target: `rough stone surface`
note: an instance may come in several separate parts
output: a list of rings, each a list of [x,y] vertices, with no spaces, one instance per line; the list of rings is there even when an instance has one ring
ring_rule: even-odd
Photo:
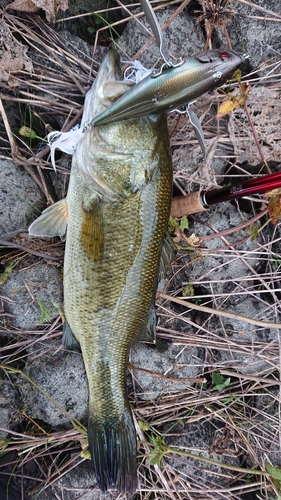
[[[166,441],[170,446],[177,447],[186,451],[193,450],[200,450],[199,455],[207,459],[216,460],[217,463],[222,462],[235,466],[239,466],[239,459],[235,457],[222,457],[211,451],[212,441],[215,433],[211,426],[207,424],[203,425],[198,422],[193,424],[186,424],[180,425],[174,428],[171,436],[167,433]],[[223,477],[223,470],[220,466],[205,462],[203,464],[200,460],[191,458],[185,458],[173,454],[168,459],[168,463],[186,475],[193,484],[199,484],[203,481],[205,485],[215,480],[218,485],[228,484],[228,479]],[[215,479],[217,473],[220,477]]]
[[[226,25],[232,44],[233,49],[240,53],[246,53],[249,57],[249,62],[253,68],[258,68],[262,61],[266,61],[269,55],[274,56],[275,47],[280,47],[280,29],[279,22],[270,22],[269,18],[274,16],[264,10],[274,11],[278,5],[274,1],[270,0],[257,0],[248,6],[236,0],[231,3],[230,9],[238,14],[232,17],[231,22]],[[217,30],[216,35],[220,43],[223,44],[225,39],[222,30]],[[263,11],[253,8],[254,4],[263,8]]]
[[[9,432],[13,427],[16,421],[18,411],[16,404],[16,397],[15,390],[11,381],[5,380],[0,380],[0,437],[7,437]],[[10,403],[7,405],[7,401]]]
[[[25,231],[34,217],[34,213],[40,213],[38,209],[38,205],[42,206],[42,202],[44,198],[40,190],[26,171],[22,167],[16,166],[11,160],[0,160],[1,175],[0,182],[0,238],[4,238],[7,234],[19,231]]]
[[[42,314],[42,308],[40,308],[40,300],[43,308],[47,310],[49,321],[54,320],[58,313],[58,306],[62,308],[62,280],[61,269],[51,265],[46,265],[46,261],[39,260],[32,260],[29,265],[21,267],[17,265],[7,280],[2,286],[2,293],[10,298],[12,302],[7,303],[7,311],[13,315],[13,322],[16,327],[24,329],[32,329],[43,321]]]
[[[188,389],[193,384],[187,380],[181,382],[181,379],[186,379],[196,377],[198,373],[198,368],[196,365],[196,358],[198,353],[196,348],[182,348],[178,346],[171,345],[166,352],[161,353],[155,349],[139,343],[134,346],[131,350],[131,362],[134,367],[140,368],[140,370],[134,370],[134,377],[138,385],[136,391],[140,399],[147,400],[153,400],[157,398],[179,393]],[[141,369],[160,374],[156,376],[152,373],[147,373]],[[172,380],[168,381],[171,376]]]
[[[278,351],[279,338],[277,329],[267,328],[248,323],[240,319],[230,318],[221,318],[222,329],[216,327],[214,321],[210,322],[216,333],[231,340],[228,344],[228,349],[220,352],[218,359],[219,365],[232,367],[244,374],[262,374],[272,369],[272,360],[268,360],[263,350],[269,345],[274,346]],[[243,300],[241,299],[235,299],[228,301],[227,311],[249,318],[271,322],[274,320],[271,312],[269,318],[266,309],[266,303],[247,297]],[[237,347],[240,346],[239,353]]]
[[[247,275],[249,269],[248,265],[254,267],[259,261],[258,242],[249,239],[241,244],[241,246],[235,244],[235,248],[229,248],[229,252],[225,251],[221,252],[219,248],[224,248],[226,242],[221,238],[213,238],[203,242],[201,247],[211,251],[204,253],[201,259],[195,259],[192,267],[192,271],[189,270],[188,280],[196,282],[197,287],[201,285],[209,291],[209,283],[212,282],[213,293],[222,293],[229,291],[229,287],[234,279]],[[209,235],[214,234],[211,228],[216,228],[216,232],[222,232],[241,225],[247,219],[247,215],[243,213],[243,218],[232,204],[228,203],[222,203],[214,208],[198,216],[203,223],[196,222],[192,224],[190,232],[201,238]],[[236,231],[231,235],[226,236],[229,242],[235,242],[247,237],[246,231],[239,232],[239,238]],[[240,258],[240,250],[250,254],[245,256],[244,261]]]
[[[171,24],[165,31],[165,42],[168,50],[175,58],[186,57],[200,51],[204,45],[204,39],[201,28],[198,24],[195,28],[195,20],[183,14],[179,14]],[[128,24],[123,33],[121,40],[117,45],[126,55],[129,60],[134,54],[138,52],[151,37],[137,21],[131,20]],[[155,41],[139,58],[142,64],[149,67],[156,63],[157,56],[159,53]],[[168,8],[156,14],[160,25],[162,27],[165,23],[176,10],[171,8]],[[143,17],[141,21],[151,34],[149,25]]]
[[[26,370],[33,383],[22,380],[21,387],[22,396],[25,401],[27,406],[26,411],[32,418],[37,418],[49,424],[54,428],[71,427],[71,418],[75,418],[80,421],[85,421],[87,416],[88,398],[88,390],[85,370],[81,354],[72,352],[65,352],[53,356],[49,355],[42,356],[34,360],[30,359],[26,366]]]

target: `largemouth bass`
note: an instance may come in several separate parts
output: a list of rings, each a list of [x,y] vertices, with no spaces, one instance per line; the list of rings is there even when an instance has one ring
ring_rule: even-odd
[[[159,115],[89,129],[78,144],[73,160],[67,198],[46,209],[30,228],[30,234],[40,236],[66,235],[66,242],[64,266],[64,307],[66,320],[63,341],[66,347],[80,346],[85,364],[89,388],[89,405],[88,432],[89,446],[99,487],[104,491],[111,487],[131,495],[137,488],[136,435],[130,405],[126,395],[125,380],[128,354],[131,344],[137,341],[148,328],[153,329],[155,296],[157,286],[161,251],[169,218],[172,189],[172,164],[166,118]],[[86,101],[83,122],[88,124],[96,114],[103,112],[123,92],[119,57],[115,51],[110,51],[104,60]]]

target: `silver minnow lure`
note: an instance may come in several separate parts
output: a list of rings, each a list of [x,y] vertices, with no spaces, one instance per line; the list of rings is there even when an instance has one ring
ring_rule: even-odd
[[[178,107],[188,104],[203,94],[223,84],[244,61],[244,57],[228,50],[209,50],[187,58],[183,63],[176,66],[167,68],[160,72],[156,72],[151,74],[142,80],[124,94],[113,104],[103,112],[97,115],[91,123],[91,126],[98,126],[105,125],[113,121],[118,121],[126,119],[132,119],[154,114],[171,111]]]

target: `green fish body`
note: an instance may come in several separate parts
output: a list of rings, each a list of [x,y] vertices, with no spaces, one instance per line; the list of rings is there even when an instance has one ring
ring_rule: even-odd
[[[89,129],[79,143],[73,161],[67,198],[46,209],[30,228],[30,234],[45,236],[64,235],[67,226],[64,268],[64,305],[66,321],[63,341],[66,347],[80,346],[85,364],[89,388],[89,409],[88,430],[89,446],[99,486],[103,491],[113,487],[119,492],[133,494],[137,486],[136,434],[129,402],[126,395],[125,379],[129,347],[144,334],[153,316],[155,297],[158,279],[161,251],[169,218],[172,188],[172,164],[166,118],[162,115],[132,120]],[[114,51],[110,51],[103,62],[86,102],[83,120],[89,123],[93,116],[101,112],[123,92],[118,54]]]

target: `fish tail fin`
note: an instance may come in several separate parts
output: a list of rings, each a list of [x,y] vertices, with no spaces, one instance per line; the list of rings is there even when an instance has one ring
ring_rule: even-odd
[[[123,414],[115,418],[105,419],[99,418],[89,412],[88,433],[89,447],[99,488],[104,492],[113,487],[120,493],[134,494],[137,487],[137,470],[136,447],[136,434],[131,412],[130,408],[125,408]]]

